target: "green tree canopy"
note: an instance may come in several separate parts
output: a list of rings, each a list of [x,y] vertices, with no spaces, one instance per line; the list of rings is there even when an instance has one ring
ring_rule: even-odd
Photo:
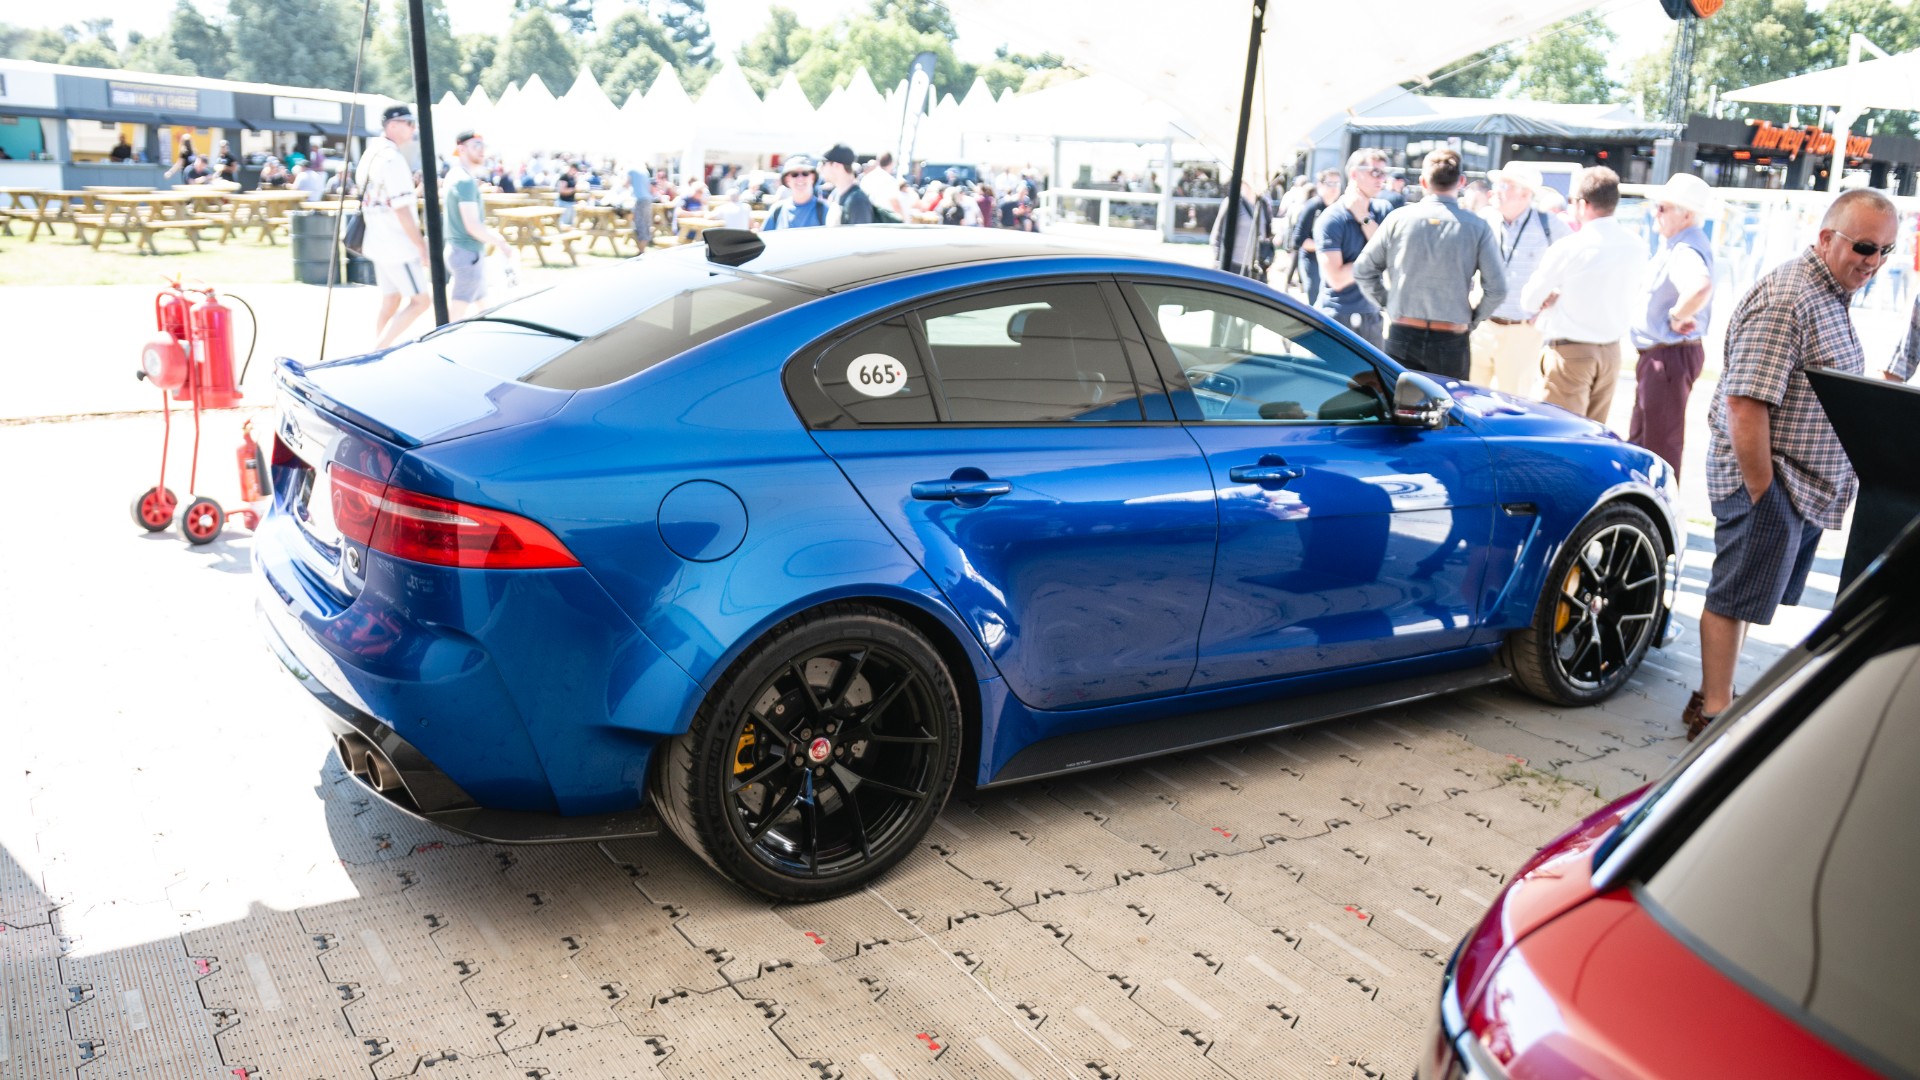
[[[226,78],[229,72],[231,44],[223,28],[207,19],[190,0],[176,0],[165,35],[174,54],[193,67],[195,74],[212,78]]]
[[[409,9],[406,0],[392,0],[389,8],[378,16],[378,26],[368,54],[369,74],[363,77],[364,84],[373,91],[404,100],[414,98]],[[423,7],[426,23],[426,44],[430,77],[430,102],[437,102],[448,90],[470,95],[471,87],[462,81],[462,54],[451,28],[445,0],[424,0]]]
[[[814,34],[800,24],[797,14],[789,8],[777,5],[770,8],[768,25],[744,43],[736,54],[736,62],[751,85],[763,96],[781,82],[785,75],[812,46]]]
[[[233,60],[229,78],[294,86],[350,88],[362,13],[346,0],[305,0],[297,4],[283,4],[273,0],[227,0]]]
[[[1555,24],[1537,35],[1515,58],[1513,80],[1532,100],[1563,103],[1599,104],[1611,101],[1618,87],[1608,75],[1609,56],[1607,50],[1616,37],[1612,30],[1588,17]]]
[[[121,62],[117,51],[96,37],[87,37],[69,44],[57,61],[66,65],[102,68],[121,68]]]
[[[178,54],[169,34],[146,36],[130,31],[127,48],[123,51],[122,66],[132,71],[179,75],[198,75],[196,67]]]
[[[578,72],[578,61],[571,45],[555,28],[552,17],[542,11],[529,11],[514,22],[504,46],[489,69],[482,83],[496,100],[509,83],[522,83],[531,75],[538,74],[550,90],[557,94],[564,93]]]
[[[1502,94],[1516,67],[1515,51],[1511,44],[1502,43],[1447,64],[1434,74],[1430,82],[1403,84],[1421,94],[1437,96],[1483,98],[1492,98]]]
[[[706,16],[706,0],[666,0],[659,22],[667,29],[680,62],[677,66],[683,75],[689,74],[692,69],[713,69],[717,67],[714,57],[714,45]]]
[[[610,100],[618,107],[635,89],[644,92],[663,67],[673,65],[678,58],[668,30],[642,7],[630,6],[623,9],[609,21],[587,50],[586,62]]]
[[[0,24],[0,56],[49,63],[58,63],[71,43],[67,38],[58,31],[46,28],[26,28]]]
[[[481,85],[486,73],[497,58],[500,40],[496,35],[481,33],[471,33],[458,36],[457,42],[460,58],[455,90],[464,102]]]

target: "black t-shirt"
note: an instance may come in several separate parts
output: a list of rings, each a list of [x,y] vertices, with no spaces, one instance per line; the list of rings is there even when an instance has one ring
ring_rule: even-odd
[[[1292,244],[1295,251],[1301,250],[1304,242],[1313,238],[1315,225],[1319,216],[1327,208],[1324,201],[1316,192],[1303,206],[1293,229]]]
[[[578,188],[578,179],[562,175],[556,185],[556,198],[558,202],[571,203],[575,202]]]

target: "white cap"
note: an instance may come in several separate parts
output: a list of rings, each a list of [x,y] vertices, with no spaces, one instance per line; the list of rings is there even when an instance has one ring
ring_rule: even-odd
[[[1691,174],[1682,173],[1671,176],[1663,186],[1650,190],[1646,195],[1652,202],[1677,206],[1698,216],[1704,216],[1715,203],[1713,188],[1702,179]]]
[[[1536,192],[1544,186],[1543,176],[1537,166],[1524,162],[1512,162],[1502,168],[1488,172],[1489,179],[1495,183],[1505,183],[1517,185]]]

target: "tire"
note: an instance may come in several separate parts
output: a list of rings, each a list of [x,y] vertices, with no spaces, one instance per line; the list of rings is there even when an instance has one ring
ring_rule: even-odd
[[[225,522],[225,515],[218,503],[210,498],[198,497],[188,504],[180,516],[180,532],[189,543],[197,546],[209,543],[218,537]]]
[[[716,870],[738,883],[781,901],[817,901],[856,890],[900,861],[924,836],[952,789],[963,744],[961,710],[952,678],[934,646],[903,620],[887,612],[854,604],[835,604],[778,625],[740,659],[709,694],[686,733],[662,744],[655,779],[658,809],[668,828]]]
[[[150,533],[165,531],[172,522],[177,503],[176,497],[171,490],[156,486],[148,489],[133,499],[130,509],[134,521]]]
[[[1573,706],[1596,704],[1612,696],[1630,679],[1644,658],[1663,614],[1667,549],[1660,533],[1646,512],[1627,504],[1612,504],[1589,516],[1574,532],[1552,563],[1532,624],[1507,638],[1504,660],[1521,686],[1532,694],[1554,704]]]

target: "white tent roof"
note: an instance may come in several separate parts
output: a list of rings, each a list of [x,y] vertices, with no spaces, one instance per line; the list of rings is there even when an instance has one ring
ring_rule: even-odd
[[[1920,110],[1920,50],[1850,65],[1843,65],[1724,93],[1722,98],[1732,101],[1797,105],[1840,106],[1850,109]]]
[[[623,149],[626,141],[620,137],[619,112],[607,98],[603,89],[589,67],[583,64],[572,86],[560,100],[554,118],[554,140],[570,151],[578,151],[596,155],[608,155]]]
[[[642,100],[639,117],[642,126],[637,133],[639,147],[649,152],[677,152],[683,148],[693,127],[693,104],[672,67],[664,65]]]
[[[1154,27],[1171,25],[1164,0],[1057,0],[1043,5],[1027,0],[964,0],[966,7],[1021,30],[1023,40],[1036,42],[1088,69],[1110,74],[1166,105],[1185,120],[1200,140],[1226,158],[1234,145],[1245,74],[1246,44],[1251,27],[1251,5],[1245,0],[1182,0],[1176,25],[1206,30],[1198,33],[1114,33],[1115,26]],[[1277,147],[1293,147],[1319,120],[1344,109],[1381,88],[1434,73],[1442,66],[1492,44],[1508,41],[1592,8],[1592,0],[1479,0],[1468,15],[1450,5],[1398,5],[1373,13],[1353,48],[1305,48],[1282,11],[1269,7],[1264,38],[1264,83],[1254,84],[1265,108],[1255,110],[1249,143],[1256,146],[1264,129]]]
[[[1128,139],[1141,142],[1155,142],[1165,139],[1187,140],[1193,137],[1173,109],[1113,76],[1096,74],[1026,94],[1016,95],[1000,103],[984,126],[966,123],[964,130],[995,134],[1049,136],[1071,139]]]
[[[876,153],[892,147],[898,132],[898,117],[889,120],[884,100],[865,67],[857,69],[847,86],[830,94],[817,113],[817,126],[823,138],[833,143],[845,143],[858,152]]]

